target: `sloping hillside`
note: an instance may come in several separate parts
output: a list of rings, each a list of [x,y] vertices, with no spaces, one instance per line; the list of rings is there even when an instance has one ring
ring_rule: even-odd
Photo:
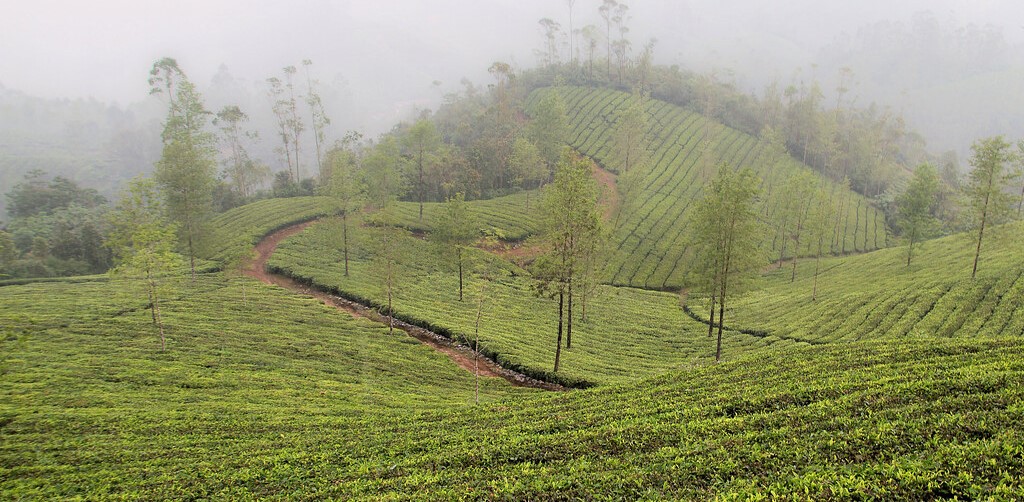
[[[862,255],[821,260],[816,299],[812,300],[815,265],[813,261],[802,261],[795,282],[790,282],[791,269],[770,273],[763,288],[732,301],[730,323],[737,327],[755,327],[775,335],[815,342],[843,342],[865,338],[900,339],[917,336],[932,338],[1024,335],[1024,268],[1024,223],[1018,222],[994,228],[985,235],[977,278],[970,278],[975,248],[974,234],[965,233],[925,242],[917,249],[911,266],[906,267],[906,247],[886,249]],[[697,313],[704,310],[695,306]]]
[[[650,161],[644,166],[639,189],[612,237],[610,261],[606,280],[613,284],[652,288],[678,288],[682,282],[689,210],[700,195],[708,167],[724,161],[737,168],[750,167],[762,178],[765,193],[780,188],[794,173],[811,170],[788,156],[775,163],[764,162],[764,148],[757,138],[708,120],[697,114],[661,101],[649,99],[643,104],[647,117]],[[611,157],[612,139],[617,122],[631,94],[601,88],[559,87],[540,89],[530,95],[528,105],[535,106],[546,92],[560,92],[567,105],[570,129],[568,144],[613,171],[618,169]],[[862,196],[830,183],[839,211],[836,217],[832,253],[845,253],[873,250],[887,245],[883,215]],[[767,220],[771,220],[775,206],[767,204],[761,209]]]

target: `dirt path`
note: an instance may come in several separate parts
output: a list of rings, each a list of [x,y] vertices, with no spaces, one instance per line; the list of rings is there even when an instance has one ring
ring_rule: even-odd
[[[258,243],[256,247],[256,258],[246,267],[245,274],[268,284],[274,284],[297,293],[316,298],[326,304],[347,312],[356,318],[365,318],[387,325],[392,321],[395,328],[403,331],[425,344],[447,355],[454,363],[470,372],[475,372],[478,363],[480,376],[493,378],[500,377],[517,386],[539,388],[547,390],[566,390],[561,386],[537,380],[507,369],[467,347],[430,331],[381,314],[374,310],[356,302],[317,290],[286,277],[266,272],[266,264],[273,252],[281,241],[300,232],[317,221],[309,221],[284,228],[271,234]]]
[[[593,173],[594,179],[599,183],[601,194],[601,202],[604,207],[604,211],[603,216],[605,221],[610,221],[621,203],[620,199],[620,195],[617,188],[617,180],[616,175],[593,162]]]

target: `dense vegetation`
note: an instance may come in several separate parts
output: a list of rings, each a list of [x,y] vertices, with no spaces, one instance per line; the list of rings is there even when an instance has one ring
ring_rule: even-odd
[[[786,155],[773,160],[766,158],[764,143],[739,131],[711,122],[697,114],[667,103],[652,99],[645,101],[645,112],[648,116],[649,160],[642,173],[638,189],[631,196],[637,202],[623,214],[621,224],[613,230],[607,278],[610,283],[651,288],[677,288],[681,286],[685,268],[687,216],[712,170],[720,160],[736,168],[751,167],[762,179],[762,193],[780,192],[789,178],[808,169]],[[546,92],[560,92],[568,105],[570,130],[568,141],[575,148],[613,170],[620,168],[611,158],[612,138],[623,109],[628,106],[630,94],[606,89],[566,87],[541,90],[531,95],[530,102],[535,104]],[[836,206],[843,209],[836,213],[835,232],[828,249],[835,253],[873,250],[886,245],[885,217],[864,197],[853,193],[836,184],[830,184]],[[766,196],[763,210],[766,220],[772,220],[780,206]],[[709,161],[702,144],[710,140],[715,160]],[[771,254],[778,254],[782,244],[772,241]],[[799,253],[809,255],[809,239]]]

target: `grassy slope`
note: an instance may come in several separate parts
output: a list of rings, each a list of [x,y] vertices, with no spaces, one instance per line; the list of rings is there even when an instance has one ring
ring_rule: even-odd
[[[403,334],[389,336],[386,329],[276,288],[244,279],[230,281],[203,275],[195,286],[182,286],[177,297],[163,304],[169,340],[167,353],[159,352],[159,340],[140,296],[119,283],[41,284],[0,288],[0,345],[3,355],[0,394],[0,498],[11,500],[22,496],[49,499],[73,496],[152,498],[231,494],[236,482],[258,490],[259,480],[271,471],[281,474],[288,465],[277,452],[300,443],[330,440],[342,456],[347,442],[371,441],[361,433],[367,422],[415,421],[418,413],[439,407],[463,406],[473,400],[473,377],[440,354]],[[481,389],[483,401],[537,391],[513,388],[502,379],[484,379]],[[230,482],[217,478],[227,473],[236,478]]]
[[[612,239],[614,249],[606,279],[613,284],[653,288],[679,287],[683,274],[687,216],[693,202],[699,196],[703,181],[702,138],[705,130],[710,130],[715,138],[713,145],[717,158],[737,167],[750,167],[762,177],[764,193],[770,194],[795,172],[808,169],[791,158],[776,167],[764,165],[758,140],[739,131],[706,120],[700,115],[651,98],[646,105],[649,119],[650,163],[643,177],[642,188],[632,209],[626,212]],[[610,160],[611,142],[618,110],[626,105],[628,94],[613,90],[576,87],[562,87],[537,90],[529,97],[529,103],[537,103],[544,92],[561,92],[568,106],[570,123],[569,144],[613,171],[617,168]],[[838,218],[837,226],[841,237],[836,239],[835,252],[865,251],[884,247],[886,237],[882,214],[868,203],[865,198],[847,190],[838,190],[837,196],[844,199],[845,210]],[[765,205],[764,212],[770,219],[774,206]]]
[[[843,342],[865,338],[944,337],[968,337],[1024,334],[1024,256],[1024,223],[1018,222],[994,228],[986,234],[977,279],[969,278],[975,250],[974,234],[960,234],[926,242],[916,249],[912,267],[906,267],[906,247],[892,248],[861,255],[822,260],[818,283],[818,301],[811,301],[814,262],[806,259],[799,264],[797,281],[790,283],[791,268],[770,273],[761,289],[732,302],[732,326],[765,329],[777,335],[818,342]]]
[[[589,321],[579,321],[583,306],[577,304],[572,351],[563,351],[562,365],[557,378],[569,383],[581,380],[593,383],[620,382],[654,374],[712,358],[714,354],[713,342],[706,337],[706,328],[684,315],[675,294],[601,286],[587,307]],[[481,345],[498,354],[498,360],[508,366],[521,368],[532,374],[549,379],[557,376],[546,374],[553,366],[557,325],[557,305],[554,300],[536,297],[531,280],[521,276],[511,277],[506,274],[492,286],[481,328]],[[337,222],[322,222],[282,243],[269,262],[271,267],[311,282],[380,304],[385,303],[380,279],[373,274],[372,248],[378,229],[362,228],[349,232],[352,243],[350,278],[343,277],[338,240],[340,233]],[[428,323],[463,338],[472,338],[475,311],[474,285],[469,286],[466,302],[458,302],[457,277],[446,264],[438,259],[436,248],[424,241],[406,235],[403,241],[402,265],[395,308],[399,315]],[[726,358],[772,344],[787,343],[776,338],[767,340],[731,332],[723,343]],[[516,269],[481,251],[472,250],[471,257],[511,271]]]

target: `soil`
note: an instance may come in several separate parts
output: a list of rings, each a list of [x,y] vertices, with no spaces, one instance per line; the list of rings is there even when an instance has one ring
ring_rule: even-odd
[[[547,390],[566,390],[562,386],[534,379],[502,367],[490,359],[463,345],[430,331],[384,315],[370,308],[356,302],[320,291],[299,283],[290,278],[266,272],[266,262],[281,241],[300,232],[316,222],[315,220],[290,226],[272,233],[259,242],[256,247],[256,258],[246,267],[245,274],[268,284],[273,284],[300,294],[316,298],[325,304],[342,310],[358,318],[364,318],[387,325],[393,324],[395,329],[401,330],[425,344],[447,355],[454,363],[470,372],[479,371],[479,376],[493,378],[501,377],[517,386],[539,388]]]
[[[593,164],[593,175],[595,180],[599,183],[601,192],[600,197],[601,203],[604,207],[604,211],[603,216],[606,221],[610,221],[621,203],[619,192],[617,188],[617,179],[615,174],[601,167],[595,161]]]

